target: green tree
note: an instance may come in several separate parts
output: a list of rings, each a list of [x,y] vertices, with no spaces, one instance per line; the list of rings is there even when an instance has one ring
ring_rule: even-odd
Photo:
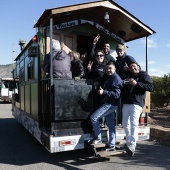
[[[153,77],[154,90],[151,94],[151,98],[152,102],[155,106],[165,106],[169,105],[170,99],[170,74],[166,75],[163,76],[165,77]]]

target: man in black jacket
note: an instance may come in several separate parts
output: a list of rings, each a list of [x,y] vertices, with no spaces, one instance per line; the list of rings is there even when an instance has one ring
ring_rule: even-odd
[[[116,62],[116,71],[119,76],[123,79],[123,78],[127,71],[129,71],[128,65],[130,64],[128,63],[135,62],[137,61],[131,56],[126,54],[126,45],[124,44],[125,45],[121,44],[117,44],[116,49],[117,56],[116,59],[117,59]]]
[[[117,44],[116,49],[117,56],[116,59],[117,59],[116,62],[116,70],[117,74],[121,77],[122,81],[124,79],[124,75],[128,73],[129,71],[129,69],[128,64],[132,62],[136,62],[134,58],[131,56],[126,54],[126,45],[124,44]],[[122,122],[122,107],[121,100],[120,100],[117,111],[118,115],[117,113],[118,119],[117,117],[118,123],[119,124],[123,123]]]
[[[146,91],[153,91],[154,87],[152,81],[150,77],[146,72],[140,71],[138,64],[135,62],[131,62],[128,66],[130,71],[126,73],[125,78],[126,81],[123,88],[122,95],[122,99],[123,109],[122,107],[123,119],[122,124],[125,131],[126,137],[126,144],[127,148],[126,149],[127,153],[131,156],[133,156],[135,151],[137,139],[138,139],[138,130],[139,118],[143,108],[145,104]]]
[[[110,44],[107,42],[106,41],[103,45],[102,49],[105,55],[106,61],[114,62],[115,63],[116,62],[114,58],[110,53]],[[93,45],[91,51],[91,55],[90,53],[91,58],[94,58],[95,56],[95,52],[96,44],[100,38],[100,37],[99,33],[94,39],[93,41]]]

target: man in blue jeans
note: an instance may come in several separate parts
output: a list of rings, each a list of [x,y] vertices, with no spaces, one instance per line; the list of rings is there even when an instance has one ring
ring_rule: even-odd
[[[106,65],[106,72],[107,76],[104,83],[103,88],[100,85],[98,92],[103,98],[104,104],[103,104],[92,114],[90,118],[91,120],[94,132],[94,139],[89,143],[93,144],[97,144],[102,143],[102,139],[101,134],[99,120],[100,119],[103,117],[105,117],[107,125],[109,129],[109,139],[108,144],[106,150],[109,151],[114,151],[115,149],[115,143],[116,141],[115,136],[116,138],[115,127],[114,112],[117,108],[118,103],[120,96],[123,84],[123,82],[116,72],[115,71],[115,66],[113,62],[108,62]]]

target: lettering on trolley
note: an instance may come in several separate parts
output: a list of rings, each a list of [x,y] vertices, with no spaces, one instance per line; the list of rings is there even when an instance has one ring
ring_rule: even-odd
[[[123,44],[126,42],[118,36],[111,32],[107,29],[100,25],[92,21],[85,20],[79,19],[81,20],[75,20],[71,21],[58,24],[53,26],[54,29],[59,29],[57,30],[64,29],[70,27],[76,26],[78,25],[87,23],[93,26],[94,26],[101,31],[112,38],[119,42]]]

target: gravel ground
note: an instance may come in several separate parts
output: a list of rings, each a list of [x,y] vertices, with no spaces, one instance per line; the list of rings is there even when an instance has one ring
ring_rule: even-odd
[[[163,145],[168,146],[170,147],[170,106],[167,107],[151,109],[151,112],[149,113],[148,122],[149,127],[150,125],[151,131],[150,139],[156,143],[159,144]]]

